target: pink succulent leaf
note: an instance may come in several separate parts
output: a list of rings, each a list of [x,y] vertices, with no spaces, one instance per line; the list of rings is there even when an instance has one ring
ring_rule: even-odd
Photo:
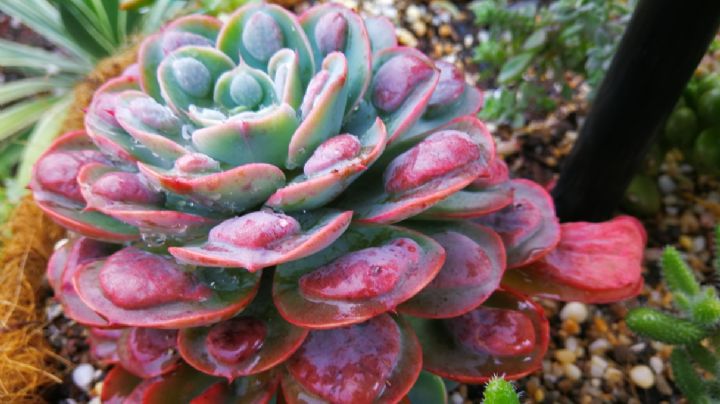
[[[131,395],[126,399],[125,403],[151,404],[162,403],[170,404],[173,403],[189,403],[196,397],[202,395],[208,388],[223,380],[212,376],[204,374],[195,370],[186,364],[181,364],[178,368],[168,374],[152,378],[146,379],[140,384],[136,386]]]
[[[135,161],[141,161],[163,166],[168,164],[166,159],[161,158],[131,136],[121,125],[116,116],[120,96],[127,91],[137,91],[138,87],[136,80],[132,77],[125,77],[121,76],[110,80],[95,91],[93,98],[85,114],[84,124],[88,135],[99,149],[113,160],[130,164]]]
[[[447,62],[439,61],[435,64],[440,70],[440,78],[431,98],[426,111],[414,126],[405,133],[401,138],[412,138],[417,135],[436,129],[459,117],[477,115],[483,104],[483,93],[476,87],[466,83],[464,73],[457,67]]]
[[[466,187],[485,170],[487,151],[475,142],[474,138],[466,133],[455,130],[447,130],[432,134],[402,154],[396,157],[385,170],[383,190],[371,189],[363,192],[359,195],[353,195],[353,199],[345,202],[354,208],[363,222],[382,223],[395,223],[421,213],[442,200]]]
[[[94,327],[104,327],[108,326],[108,322],[85,304],[80,298],[73,284],[73,278],[81,266],[85,264],[110,255],[113,249],[111,245],[106,244],[90,239],[84,237],[80,237],[72,240],[64,245],[61,249],[66,251],[64,265],[60,277],[56,280],[54,288],[56,298],[63,305],[63,311],[66,316],[83,325]]]
[[[528,375],[541,367],[543,357],[547,350],[549,341],[549,326],[542,309],[538,304],[522,296],[508,291],[498,290],[480,307],[458,317],[440,320],[431,320],[416,318],[409,319],[423,347],[423,368],[444,378],[465,383],[484,383],[496,375],[501,374],[506,378],[512,380]]]
[[[475,219],[476,222],[493,228],[502,238],[508,254],[508,269],[517,268],[539,260],[553,249],[558,243],[560,239],[560,226],[555,214],[554,204],[551,197],[545,189],[533,182],[522,179],[509,180],[509,186],[513,191],[513,203],[503,209],[489,215]]]
[[[399,46],[395,32],[395,26],[391,20],[384,16],[365,16],[364,21],[368,34],[371,45],[371,49],[373,54],[373,58],[377,56],[381,51]]]
[[[303,13],[300,17],[300,21],[313,49],[315,60],[321,60],[332,52],[342,52],[347,56],[348,67],[347,86],[348,92],[347,96],[348,100],[345,109],[345,113],[354,109],[362,99],[370,83],[372,60],[370,40],[362,18],[356,13],[340,4],[326,3],[326,4],[314,6]]]
[[[429,235],[445,249],[446,257],[443,267],[430,284],[412,298],[398,307],[399,312],[417,317],[432,318],[448,318],[462,315],[478,307],[500,286],[500,282],[505,272],[505,249],[499,236],[489,228],[471,223],[456,223],[458,224],[437,225],[423,224],[415,227]]]
[[[52,144],[39,158],[33,168],[31,181],[29,186],[33,192],[35,201],[42,210],[55,221],[65,227],[86,236],[106,241],[121,242],[137,239],[140,233],[134,228],[101,213],[84,211],[85,203],[81,190],[76,178],[83,165],[92,162],[108,162],[94,146],[84,131],[74,131],[66,134],[56,139]]]
[[[128,328],[123,331],[117,342],[119,363],[124,369],[141,378],[149,378],[168,373],[177,368],[181,363],[177,348],[177,330],[167,330],[148,328]]]
[[[308,84],[316,68],[310,44],[300,24],[295,16],[279,6],[262,3],[250,3],[240,8],[231,15],[223,27],[219,35],[217,47],[233,59],[236,63],[241,60],[252,67],[266,71],[269,61],[274,54],[284,48],[288,48],[296,52],[299,60],[300,76],[304,87]]]
[[[160,32],[150,36],[143,42],[139,50],[140,84],[143,91],[159,102],[164,102],[157,76],[158,67],[164,58],[175,50],[184,46],[204,46],[213,47],[222,24],[219,20],[208,16],[196,15],[190,15],[178,19],[169,24]]]
[[[169,108],[159,103],[151,97],[137,90],[127,90],[117,95],[116,100],[115,118],[120,126],[139,143],[158,156],[170,163],[189,152],[182,144],[184,141],[181,136],[182,128],[182,123]]]
[[[239,377],[258,374],[266,371],[283,362],[298,349],[307,335],[308,330],[293,326],[281,317],[272,303],[271,292],[272,282],[270,276],[263,280],[258,297],[242,313],[235,317],[208,327],[188,328],[180,331],[178,342],[180,353],[187,363],[204,373],[225,378],[231,382]]]
[[[443,248],[432,239],[419,233],[399,227],[353,224],[340,238],[327,248],[305,259],[280,265],[276,270],[273,291],[273,297],[280,314],[288,321],[299,326],[314,329],[327,329],[362,322],[384,312],[394,310],[396,306],[409,299],[430,283],[442,266],[445,256]]]
[[[288,145],[299,124],[296,112],[287,104],[280,104],[266,108],[258,112],[246,112],[237,114],[227,121],[210,127],[200,129],[193,132],[192,137],[193,146],[200,152],[220,161],[235,166],[253,163],[265,163],[274,165],[279,167],[284,165],[288,157]]]
[[[427,210],[417,215],[417,219],[428,220],[447,220],[470,219],[481,217],[498,211],[506,207],[512,203],[513,199],[513,190],[506,184],[480,189],[478,189],[471,185],[462,190],[455,193],[431,207]]]
[[[87,201],[87,209],[96,210],[139,229],[146,233],[168,235],[178,238],[185,238],[208,230],[217,221],[199,215],[172,210],[164,209],[164,196],[147,185],[139,174],[117,171],[111,167],[100,164],[86,164],[77,176],[84,196]]]
[[[163,328],[181,328],[211,324],[231,317],[248,305],[257,293],[260,275],[232,269],[208,268],[195,268],[189,273],[189,268],[181,266],[169,258],[140,250],[133,247],[127,247],[103,261],[97,261],[81,266],[74,278],[74,284],[81,298],[87,305],[107,319],[110,325]]]
[[[295,110],[299,109],[303,99],[305,88],[302,82],[300,75],[299,57],[297,52],[286,48],[277,52],[270,60],[268,64],[268,74],[271,78],[275,87],[275,92],[282,103],[288,104]]]
[[[489,167],[487,174],[479,177],[473,182],[471,186],[476,189],[485,189],[506,183],[509,179],[509,168],[502,158],[497,157],[493,160]]]
[[[352,212],[347,211],[319,210],[293,216],[265,211],[258,211],[227,220],[212,229],[206,243],[198,246],[172,247],[168,251],[181,261],[200,265],[244,268],[252,272],[282,263],[301,259],[317,252],[328,246],[342,234],[350,224]]]
[[[228,383],[224,381],[217,382],[212,385],[201,394],[191,400],[189,404],[213,404],[217,403],[230,404],[265,404],[270,403],[275,396],[280,384],[280,375],[278,370],[271,370],[264,373],[237,379],[232,383]]]
[[[324,58],[321,69],[313,78],[307,88],[300,111],[302,121],[293,135],[288,147],[288,158],[285,166],[289,169],[301,167],[321,143],[331,136],[338,133],[341,127],[344,115],[344,111],[348,98],[348,89],[346,85],[348,70],[348,62],[344,54],[335,51]]]
[[[231,59],[223,53],[213,48],[205,47],[186,46],[179,49],[164,58],[160,64],[157,72],[162,95],[169,107],[179,114],[192,118],[188,113],[194,108],[209,108],[214,106],[214,89],[218,80],[224,73],[233,69],[235,65]]]
[[[399,138],[409,130],[420,118],[425,111],[434,90],[438,83],[440,74],[433,62],[420,52],[412,48],[398,47],[384,50],[375,56],[373,60],[373,78],[367,96],[375,107],[387,126],[390,143]]]
[[[120,359],[119,359],[117,347],[118,341],[124,329],[92,328],[90,328],[88,334],[88,340],[90,347],[90,353],[93,359],[98,362],[105,365],[114,364],[118,363]]]
[[[302,346],[287,362],[287,370],[282,381],[284,397],[289,404],[294,404],[308,401],[356,404],[380,402],[398,402],[411,389],[421,370],[422,354],[417,339],[412,330],[403,320],[387,314],[383,314],[360,324],[327,330],[312,331]]]
[[[102,403],[109,404],[122,404],[126,402],[126,399],[130,397],[133,392],[143,381],[142,379],[132,374],[119,366],[115,366],[109,370],[103,381],[103,387],[100,396]]]
[[[621,216],[606,222],[598,223],[579,222],[562,224],[560,241],[556,248],[543,258],[530,265],[509,272],[503,280],[503,285],[521,292],[564,301],[580,301],[594,304],[609,303],[634,297],[642,290],[643,282],[642,273],[643,253],[646,241],[646,233],[640,222],[630,216]]]
[[[219,77],[214,89],[214,98],[215,104],[221,107],[231,115],[241,112],[248,111],[258,111],[271,105],[277,103],[278,99],[272,79],[263,71],[242,64],[225,73]]]
[[[138,168],[151,185],[167,192],[176,194],[209,208],[222,212],[240,212],[260,204],[264,201],[286,182],[283,172],[275,166],[263,163],[254,163],[242,165],[225,171],[205,173],[184,172],[176,168],[169,170],[138,163]]]
[[[305,165],[305,174],[297,177],[284,187],[276,191],[266,202],[266,206],[285,211],[293,211],[313,209],[323,206],[338,197],[347,187],[373,164],[383,152],[387,140],[387,136],[383,122],[378,118],[375,123],[360,139],[350,134],[342,134],[328,139],[317,148]]]

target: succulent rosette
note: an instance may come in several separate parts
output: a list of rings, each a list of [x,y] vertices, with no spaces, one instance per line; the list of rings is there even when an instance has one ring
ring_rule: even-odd
[[[644,231],[636,220],[624,217],[607,223],[558,223],[548,191],[531,181],[509,178],[507,166],[496,156],[493,138],[476,116],[483,97],[453,64],[432,61],[419,51],[397,45],[392,24],[381,18],[365,18],[338,4],[318,5],[298,17],[277,6],[255,3],[239,9],[225,21],[194,15],[177,20],[143,41],[136,64],[98,89],[86,113],[85,129],[60,136],[36,163],[31,187],[39,207],[72,232],[68,242],[57,249],[48,267],[48,278],[67,316],[89,327],[92,352],[99,362],[116,365],[106,378],[102,395],[106,402],[267,402],[280,393],[288,403],[315,402],[351,403],[398,402],[410,391],[423,368],[440,376],[464,382],[483,382],[496,373],[515,379],[537,369],[548,344],[548,323],[532,295],[599,303],[631,297],[639,292]]]

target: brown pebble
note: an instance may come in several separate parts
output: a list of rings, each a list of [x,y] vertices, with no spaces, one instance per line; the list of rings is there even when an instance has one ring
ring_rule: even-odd
[[[438,33],[443,37],[451,37],[453,34],[453,30],[451,26],[447,24],[444,24],[439,27]]]
[[[555,351],[554,355],[556,359],[560,362],[565,364],[570,363],[574,363],[576,360],[576,354],[573,352],[569,350],[565,349],[560,349],[556,351]]]
[[[574,320],[572,319],[568,319],[562,322],[562,330],[565,332],[569,335],[576,335],[580,333],[581,329],[580,325]]]
[[[609,329],[607,324],[605,320],[601,317],[599,316],[595,316],[593,320],[593,323],[596,329],[601,333],[606,333]]]
[[[618,345],[613,348],[612,354],[615,361],[621,364],[631,364],[635,362],[637,358],[637,356],[628,346],[624,345]]]
[[[574,382],[571,380],[566,378],[562,380],[561,380],[557,383],[557,387],[560,392],[566,393],[572,390]]]

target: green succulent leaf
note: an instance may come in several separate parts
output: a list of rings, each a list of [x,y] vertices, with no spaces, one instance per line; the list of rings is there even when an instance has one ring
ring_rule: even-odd
[[[684,293],[690,296],[697,295],[700,291],[700,286],[691,270],[684,261],[677,250],[673,247],[667,247],[663,252],[661,267],[662,267],[663,275],[671,291],[675,293]]]
[[[408,394],[410,404],[447,404],[447,392],[442,378],[423,370],[417,380]]]
[[[681,348],[675,348],[671,355],[670,362],[674,378],[676,384],[692,404],[709,404],[711,401],[707,394],[704,383],[695,370],[686,351]]]
[[[483,404],[520,404],[519,397],[514,386],[509,382],[500,377],[493,377],[487,384],[485,388],[483,399]]]
[[[526,70],[531,63],[533,58],[536,55],[532,52],[526,52],[515,56],[507,60],[501,69],[497,80],[501,83],[506,83],[518,79]]]

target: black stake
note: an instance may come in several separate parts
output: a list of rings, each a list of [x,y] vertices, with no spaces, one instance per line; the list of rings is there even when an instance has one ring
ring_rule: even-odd
[[[562,221],[600,221],[610,217],[620,201],[627,186],[640,165],[660,125],[671,111],[718,29],[720,22],[720,0],[640,0],[604,80],[601,85],[576,144],[564,165],[553,194],[558,215]]]

